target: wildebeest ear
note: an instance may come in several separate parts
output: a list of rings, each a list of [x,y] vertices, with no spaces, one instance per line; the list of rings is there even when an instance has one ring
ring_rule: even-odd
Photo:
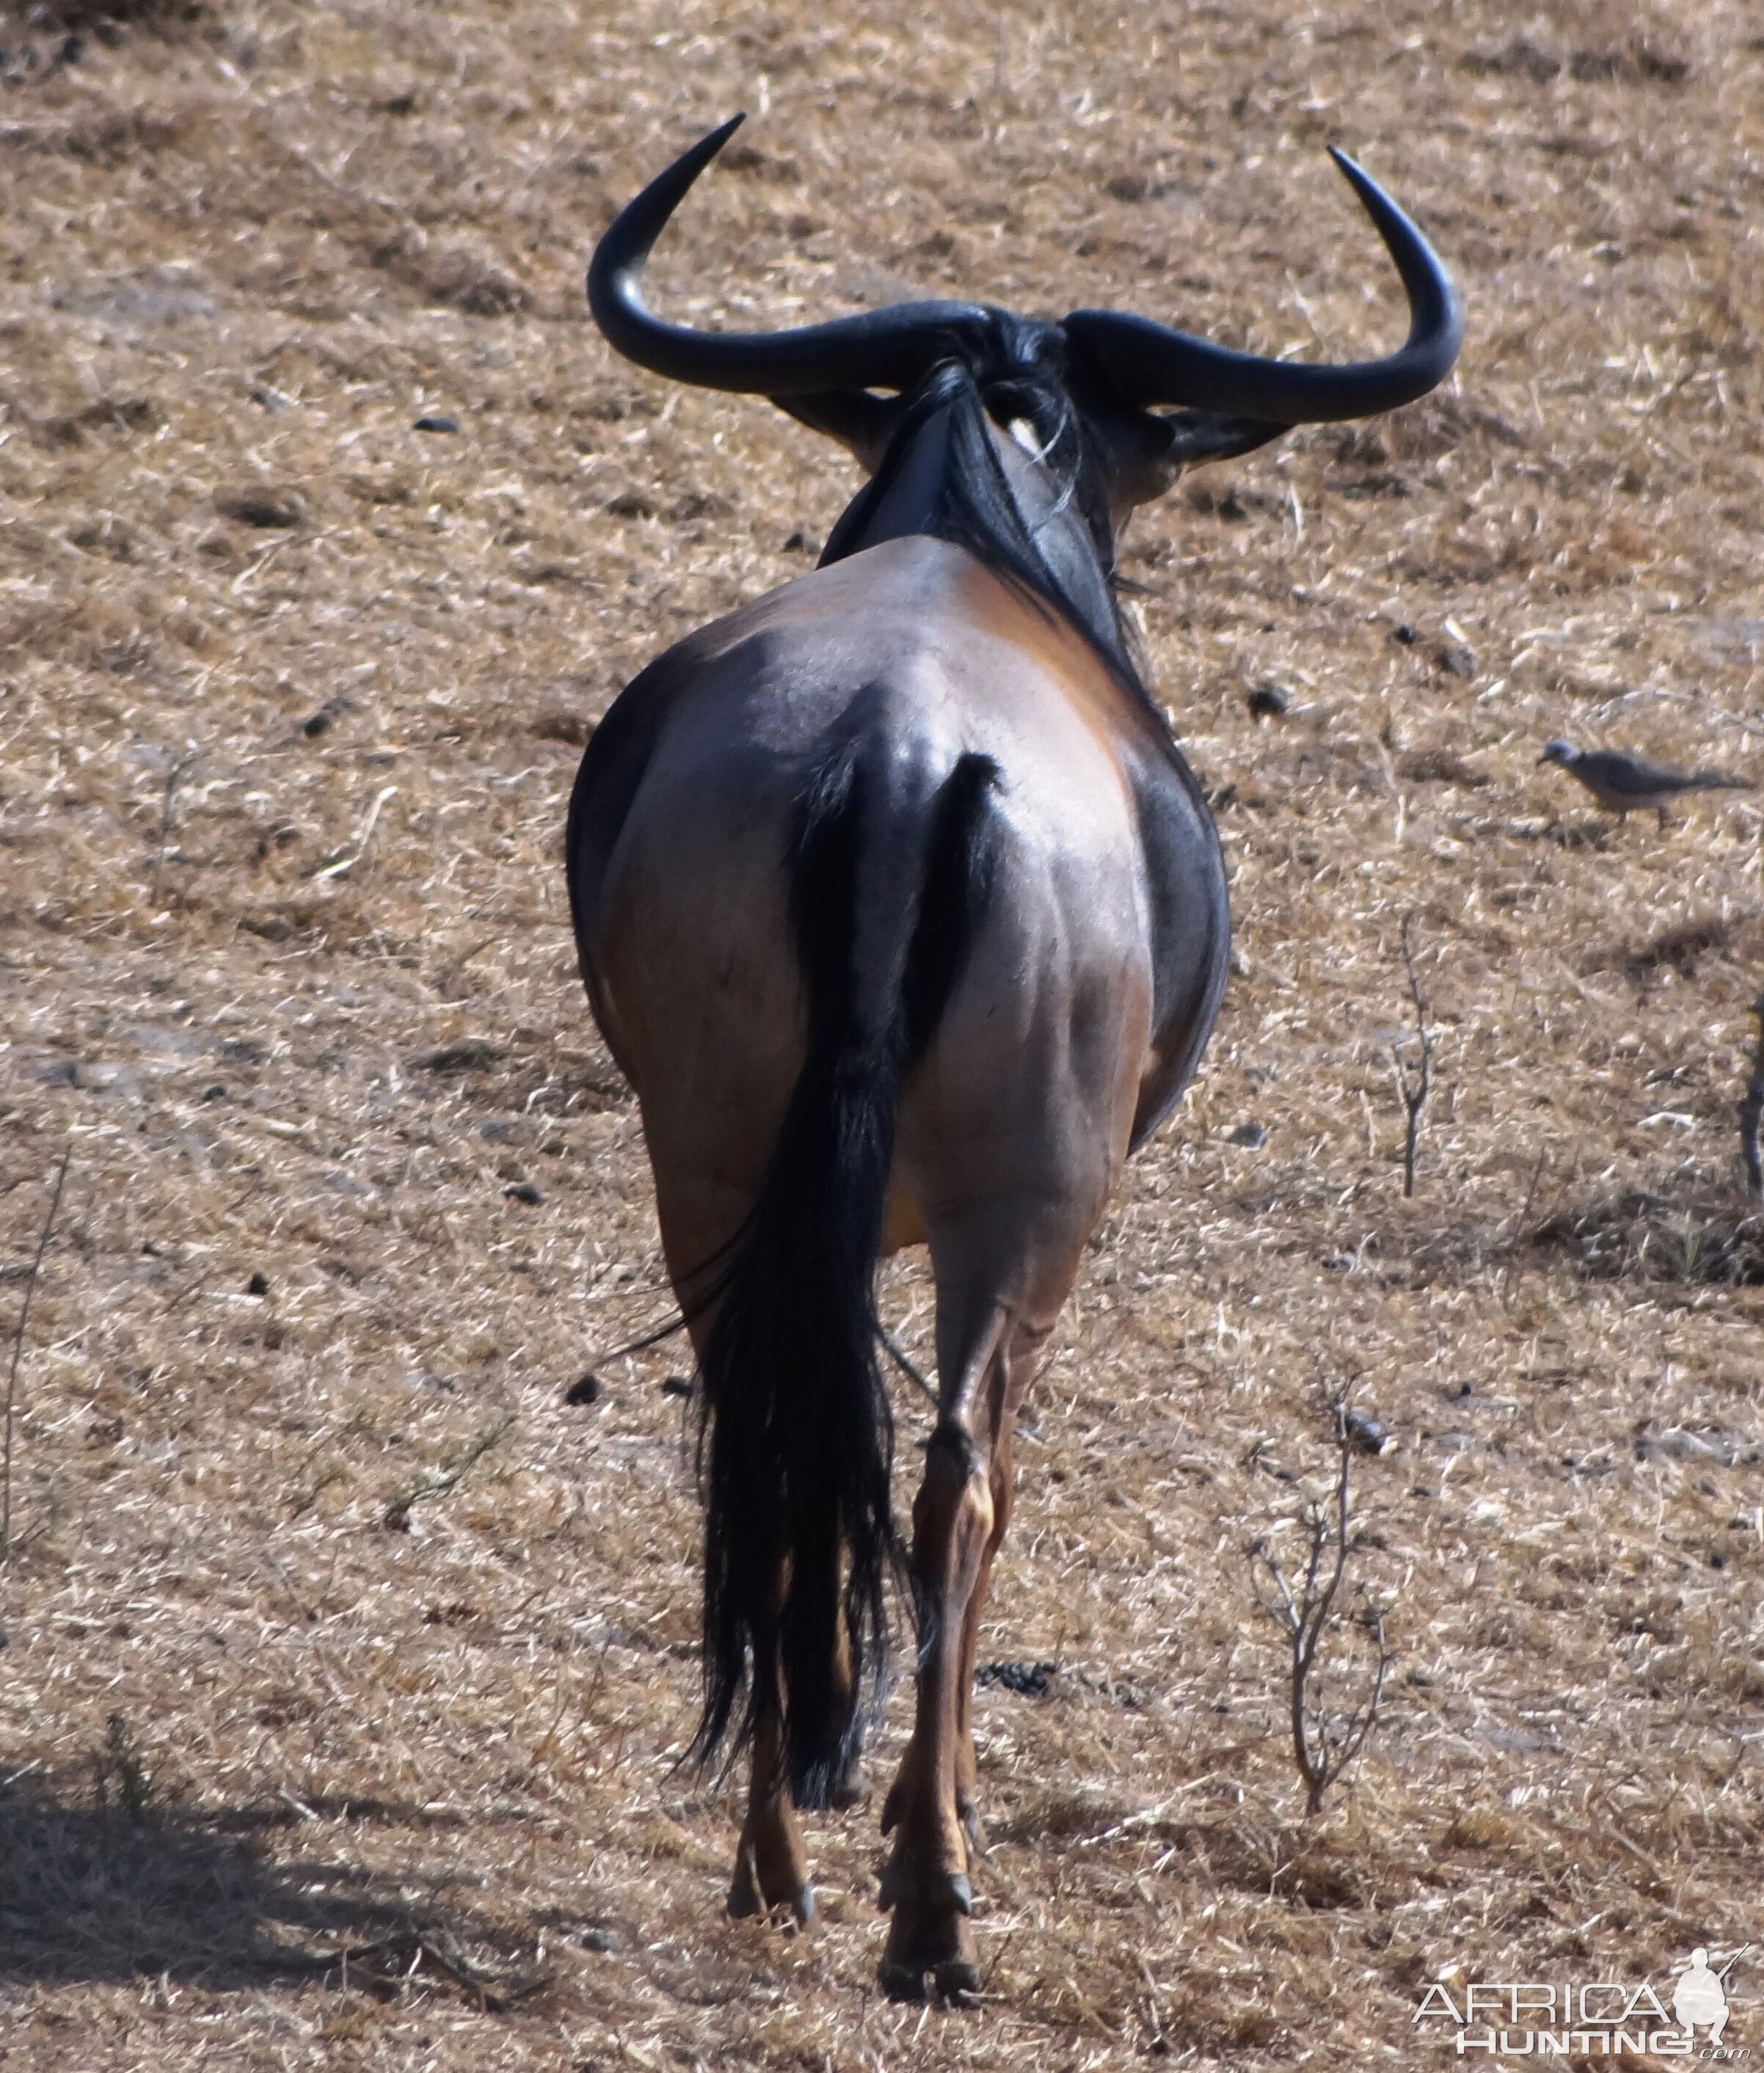
[[[1162,459],[1171,469],[1204,461],[1235,456],[1255,449],[1293,429],[1290,425],[1253,418],[1223,416],[1202,410],[1186,410],[1157,414],[1171,435],[1169,447]]]
[[[1152,502],[1167,492],[1185,466],[1248,452],[1292,429],[1285,423],[1187,408],[1163,413],[1125,405],[1104,388],[1088,388],[1077,399],[1107,480],[1113,520],[1118,527],[1132,509]]]
[[[882,461],[898,420],[900,398],[880,396],[859,388],[772,398],[772,402],[811,429],[835,439],[847,448],[868,472],[873,472]]]

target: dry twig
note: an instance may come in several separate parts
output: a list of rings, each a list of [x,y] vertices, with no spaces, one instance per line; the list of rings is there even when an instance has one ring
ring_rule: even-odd
[[[70,1161],[72,1144],[66,1148],[56,1178],[51,1203],[27,1276],[11,1351],[4,1412],[3,1458],[0,1458],[0,1560],[5,1560],[11,1548],[12,1477],[14,1422],[18,1378],[26,1333],[41,1264],[51,1238]]]
[[[505,1416],[486,1424],[476,1436],[455,1465],[439,1476],[425,1480],[393,1502],[384,1515],[382,1523],[387,1531],[408,1531],[410,1510],[414,1505],[448,1495],[461,1484],[476,1465],[499,1444],[515,1422],[512,1416]]]
[[[1251,1551],[1252,1581],[1259,1565],[1275,1588],[1272,1597],[1257,1588],[1258,1603],[1288,1637],[1290,1665],[1290,1718],[1296,1764],[1307,1790],[1307,1812],[1320,1813],[1325,1793],[1361,1752],[1375,1725],[1391,1659],[1381,1609],[1362,1587],[1358,1622],[1366,1628],[1377,1653],[1368,1698],[1341,1723],[1333,1719],[1320,1694],[1319,1653],[1333,1623],[1353,1539],[1350,1482],[1353,1440],[1346,1397],[1333,1403],[1338,1454],[1338,1471],[1333,1503],[1309,1502],[1303,1518],[1310,1540],[1304,1570],[1295,1589],[1265,1541],[1258,1541]]]
[[[1403,1162],[1405,1199],[1413,1197],[1418,1135],[1422,1112],[1431,1089],[1432,1044],[1425,1001],[1420,987],[1410,936],[1415,914],[1412,909],[1403,919],[1401,932],[1402,949],[1416,1019],[1420,1051],[1419,1072],[1412,1074],[1396,1043],[1391,1045],[1392,1065],[1406,1116]]]
[[[1750,1077],[1739,1108],[1741,1149],[1748,1191],[1754,1196],[1764,1196],[1764,1163],[1761,1163],[1759,1135],[1761,1117],[1764,1117],[1764,994],[1753,1005],[1759,1025]]]
[[[156,896],[171,844],[173,826],[173,813],[176,795],[183,781],[200,759],[201,751],[192,744],[171,763],[167,773],[162,798],[159,837],[152,872],[152,883]]]
[[[397,1993],[416,1976],[424,1964],[468,1992],[485,2013],[504,2013],[546,1989],[554,1975],[539,1971],[522,1977],[499,1978],[469,1961],[451,1935],[441,1926],[412,1924],[377,1939],[323,1952],[290,1952],[276,1959],[276,1969],[290,1973],[336,1973],[346,1989],[352,1976],[373,1991]]]
[[[383,807],[399,790],[398,785],[389,785],[378,790],[350,847],[311,875],[315,883],[339,880],[350,874],[366,858]]]

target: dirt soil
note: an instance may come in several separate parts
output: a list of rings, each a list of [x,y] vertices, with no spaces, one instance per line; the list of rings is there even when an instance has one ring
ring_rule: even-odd
[[[1741,1188],[1737,1123],[1764,979],[1763,799],[1735,789],[1616,825],[1537,754],[1553,735],[1764,778],[1764,23],[1752,0],[1562,1],[1523,19],[1495,0],[923,10],[873,2],[175,0],[14,5],[0,43],[0,1370],[17,1355],[0,1658],[0,2064],[10,2069],[1020,2066],[1445,2067],[1450,2028],[1414,2017],[1429,1981],[1673,1979],[1696,1945],[1764,1944],[1764,1222]],[[1196,473],[1131,527],[1124,557],[1154,678],[1217,812],[1234,881],[1234,977],[1196,1087],[1132,1171],[1092,1251],[1028,1416],[1018,1510],[983,1638],[979,2008],[894,2008],[876,1995],[879,1799],[811,1824],[824,1920],[812,1935],[724,1918],[733,1795],[674,1766],[694,1717],[697,1528],[679,1343],[604,1358],[666,1311],[637,1115],[590,1024],[567,929],[561,832],[579,747],[623,682],[673,637],[806,569],[856,480],[844,457],[760,402],[677,392],[613,361],[583,315],[583,263],[615,206],[686,142],[737,106],[753,116],[656,259],[657,304],[706,322],[769,324],[933,291],[1053,314],[1105,303],[1298,358],[1385,350],[1403,324],[1391,270],[1323,148],[1354,149],[1436,238],[1469,313],[1459,373],[1424,404]],[[1391,1677],[1366,1757],[1308,1820],[1288,1751],[1281,1634],[1256,1604],[1252,1544],[1291,1560],[1333,1463],[1326,1397],[1347,1383],[1389,1444],[1354,1457],[1355,1585],[1385,1609]],[[1407,916],[1435,1055],[1409,1201],[1392,1051],[1416,1057],[1400,931]],[[928,1286],[910,1258],[886,1275],[887,1313],[928,1358]],[[1764,1974],[1744,1959],[1725,2042],[1764,2048]],[[1344,1622],[1329,1644],[1337,1721],[1362,1688],[1365,1634]],[[32,1262],[64,1156],[66,1189],[21,1337]],[[902,1385],[901,1457],[915,1468],[925,1407]],[[907,1713],[899,1690],[875,1759],[885,1782]]]

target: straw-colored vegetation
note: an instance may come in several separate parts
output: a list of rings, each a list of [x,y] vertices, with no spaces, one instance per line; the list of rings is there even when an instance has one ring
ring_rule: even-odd
[[[1726,792],[1616,826],[1535,756],[1552,734],[1764,775],[1764,23],[1752,2],[1202,5],[933,10],[880,4],[221,0],[23,10],[0,31],[0,1328],[8,1343],[62,1153],[72,1155],[20,1363],[10,1550],[0,1573],[0,2060],[22,2068],[768,2065],[1443,2064],[1410,2019],[1430,1978],[1649,1977],[1764,1933],[1763,1228],[1740,1188],[1737,1126],[1764,963],[1760,798]],[[756,115],[657,260],[657,299],[707,320],[769,323],[929,289],[1051,311],[1102,302],[1297,355],[1379,350],[1401,326],[1389,268],[1322,150],[1356,147],[1435,234],[1467,297],[1469,342],[1450,389],[1388,422],[1313,433],[1194,479],[1133,525],[1126,554],[1157,681],[1217,809],[1234,878],[1237,968],[1204,1071],[1099,1234],[1035,1401],[982,1659],[1056,1667],[979,1692],[990,1848],[976,1878],[987,2007],[925,2014],[876,2000],[876,1804],[812,1824],[825,1925],[809,1937],[723,1918],[731,1799],[671,1767],[693,1717],[696,1523],[671,1347],[603,1367],[596,1403],[561,1403],[585,1366],[664,1310],[638,1121],[582,1003],[566,921],[560,834],[579,745],[620,684],[668,639],[805,568],[854,481],[843,459],[760,402],[674,393],[612,362],[583,317],[582,263],[615,204],[698,130],[740,105]],[[1377,1593],[1394,1661],[1373,1743],[1311,1820],[1289,1757],[1282,1632],[1257,1613],[1249,1549],[1299,1553],[1304,1497],[1334,1473],[1329,1399],[1346,1383],[1395,1445],[1355,1465],[1358,1582]],[[1407,914],[1435,1047],[1411,1201],[1392,1053],[1415,1029],[1400,933]],[[888,1273],[888,1310],[922,1357],[929,1297],[914,1263]],[[1764,2046],[1764,1999],[1745,1960],[1728,2041]],[[902,1457],[914,1468],[924,1406],[902,1392]],[[1246,695],[1274,682],[1290,709],[1258,723]]]

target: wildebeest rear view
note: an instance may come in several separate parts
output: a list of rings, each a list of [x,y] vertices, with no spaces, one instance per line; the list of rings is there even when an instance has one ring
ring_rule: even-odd
[[[926,10],[903,0],[0,0],[0,2054],[43,2069],[1438,2070],[1474,1982],[1646,1982],[1668,2013],[1697,1949],[1729,1974],[1725,2048],[1758,2045],[1764,1927],[1764,1216],[1744,1183],[1735,1110],[1753,1073],[1764,942],[1760,792],[1699,788],[1620,825],[1546,744],[1684,774],[1759,777],[1764,723],[1764,52],[1755,0],[1272,0]],[[892,1697],[845,1764],[846,1691],[873,1709],[876,1647],[836,1651],[808,1742],[830,1795],[740,1851],[750,1686],[708,1768],[686,1761],[703,1715],[703,1480],[642,1115],[584,998],[564,868],[571,790],[589,740],[640,671],[678,650],[653,761],[727,689],[725,750],[763,707],[799,786],[752,744],[750,847],[722,797],[669,829],[658,884],[744,947],[727,992],[629,943],[689,1061],[732,1078],[770,1035],[740,1187],[764,1175],[807,1054],[825,923],[831,999],[853,939],[832,925],[884,866],[902,884],[864,1016],[905,1008],[859,1061],[898,1080],[876,1309],[892,1347],[938,1381],[934,1271],[909,1183],[945,1049],[1007,999],[1001,923],[1067,910],[1136,786],[1206,836],[1139,696],[1113,662],[1094,516],[1255,400],[1146,389],[1166,326],[1275,362],[1282,382],[1399,347],[1410,323],[1398,271],[1325,147],[1353,153],[1449,266],[1468,314],[1452,374],[1416,402],[1185,467],[1123,524],[1108,514],[1138,681],[1168,716],[1215,824],[1229,890],[1229,976],[1179,1104],[1122,1164],[1014,1422],[1010,1525],[971,1630],[944,1634],[926,1702],[956,1707],[909,1782],[984,1821],[959,1923],[908,1896],[977,2010],[888,2000],[878,1885],[907,1819],[879,1833],[915,1724],[911,1509],[941,1417],[884,1346],[903,1584],[890,1583]],[[1351,1380],[1354,1543],[1319,1688],[1341,1727],[1389,1645],[1376,1731],[1317,1814],[1295,1770],[1288,1635],[1261,1551],[1302,1584],[1310,1508],[1335,1489],[1330,1395]],[[690,327],[660,374],[608,343],[583,295],[599,237],[653,176],[737,108],[752,110],[662,229],[641,277],[657,318]],[[818,754],[806,706],[841,687],[835,604],[924,571],[853,752],[913,713],[897,762]],[[828,319],[840,385],[802,390],[789,342]],[[673,378],[757,355],[774,387],[748,396]],[[1020,1104],[1037,1057],[1012,1029],[983,1057]],[[1406,1194],[1417,992],[1433,1047]],[[841,1288],[798,1275],[805,1359]],[[1120,960],[1100,1008],[1129,1008],[1157,946]],[[916,299],[961,314],[948,351],[914,327]],[[1078,917],[1074,950],[1122,929],[1119,907]],[[1081,737],[1057,793],[1046,769],[1062,723]]]
[[[674,380],[768,396],[851,448],[871,479],[835,527],[817,571],[680,642],[615,703],[585,753],[569,818],[569,888],[583,975],[602,1033],[640,1097],[667,1264],[700,1360],[707,1507],[700,1757],[752,1741],[752,1778],[729,1906],[813,1911],[795,1809],[852,1798],[862,1737],[884,1687],[892,1444],[873,1282],[883,1253],[923,1242],[935,1277],[938,1400],[906,1562],[919,1626],[916,1725],[881,1815],[894,1839],[880,1896],[892,1916],[882,1981],[897,1997],[979,1989],[969,1917],[981,1810],[970,1715],[979,1620],[1012,1505],[1012,1430],[1035,1367],[1126,1157],[1172,1110],[1210,1033],[1227,973],[1227,885],[1210,814],[1140,671],[1114,593],[1115,528],[1191,462],[1250,451],[1296,424],[1374,414],[1422,396],[1452,369],[1462,328],[1453,286],[1418,231],[1362,171],[1336,155],[1397,264],[1412,305],[1408,341],[1383,361],[1297,366],[1222,350],[1144,319],[1090,309],[1043,323],[978,303],[915,303],[776,336],[697,333],[652,317],[638,294],[640,270],[673,209],[736,126],[727,123],[682,156],[627,207],[600,245],[588,278],[595,317],[621,353]]]

